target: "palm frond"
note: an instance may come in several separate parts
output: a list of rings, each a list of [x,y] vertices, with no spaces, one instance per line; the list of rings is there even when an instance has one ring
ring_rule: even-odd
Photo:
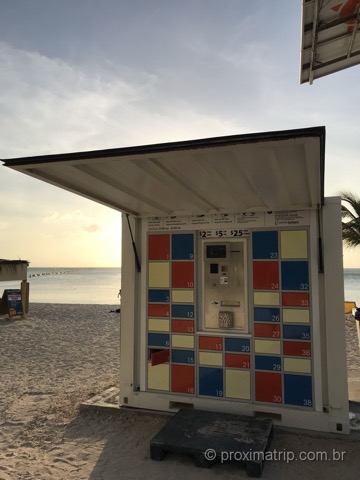
[[[354,247],[360,245],[360,198],[356,195],[351,192],[347,191],[341,191],[340,194],[342,201],[346,203],[341,205],[341,215],[343,220],[348,220],[342,222],[342,237],[348,247]]]
[[[360,215],[360,197],[353,193],[348,191],[341,191],[340,194],[342,201],[348,203],[347,207],[349,211],[349,205],[358,218]]]
[[[353,220],[351,219],[356,219],[356,216],[344,205],[342,205],[341,208],[341,215],[343,219],[348,219],[346,218]]]

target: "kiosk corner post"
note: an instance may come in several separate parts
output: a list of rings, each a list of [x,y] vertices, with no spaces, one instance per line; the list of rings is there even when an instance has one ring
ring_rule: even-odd
[[[340,322],[344,315],[344,286],[342,244],[341,213],[341,203],[339,197],[327,197],[323,210],[323,230],[324,252],[324,262],[326,266],[324,273],[324,305],[326,321],[326,328],[327,360],[326,364],[328,381],[328,392],[329,406],[334,414],[332,419],[333,427],[332,431],[336,431],[336,425],[343,424],[346,431],[348,427],[348,396],[346,350],[345,321]]]
[[[138,298],[137,296],[139,279],[137,261],[134,262],[134,239],[131,227],[133,227],[134,231],[136,237],[139,226],[139,219],[131,219],[132,224],[131,226],[129,217],[124,214],[122,216],[122,251],[121,255],[122,261],[121,274],[122,278],[121,287],[121,311],[120,334],[120,369],[119,373],[120,379],[120,396],[119,401],[120,405],[124,403],[126,404],[133,393],[133,388],[135,372],[135,354],[136,334],[137,308]]]

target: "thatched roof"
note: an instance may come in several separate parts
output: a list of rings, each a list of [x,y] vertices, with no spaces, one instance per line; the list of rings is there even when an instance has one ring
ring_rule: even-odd
[[[29,263],[29,262],[25,260],[10,260],[0,259],[0,265],[9,265],[24,264],[24,263],[27,264],[28,267]]]

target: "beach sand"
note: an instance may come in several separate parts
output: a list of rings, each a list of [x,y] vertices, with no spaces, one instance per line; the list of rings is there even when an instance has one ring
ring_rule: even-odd
[[[163,462],[151,461],[149,454],[149,441],[169,419],[168,415],[113,410],[108,412],[91,410],[80,412],[79,405],[94,395],[118,384],[120,315],[108,311],[116,309],[117,305],[70,305],[32,304],[26,320],[10,320],[0,317],[0,480],[67,479],[118,480],[153,479],[232,479],[247,478],[244,468],[237,464],[216,464],[209,470],[195,467],[191,458],[183,455],[168,455]],[[270,450],[299,452],[306,451],[345,452],[343,461],[270,461],[266,463],[262,478],[299,480],[321,478],[354,480],[360,476],[360,433],[349,436],[316,434],[276,429]],[[354,320],[346,320],[350,400],[360,401],[360,357]]]

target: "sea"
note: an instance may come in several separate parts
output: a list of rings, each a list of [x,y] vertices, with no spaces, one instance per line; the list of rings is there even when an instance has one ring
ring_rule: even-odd
[[[99,304],[114,305],[119,304],[120,300],[118,295],[121,287],[121,268],[28,268],[28,279],[30,286],[30,302],[35,303],[57,303],[80,304]],[[360,269],[344,269],[344,292],[345,300],[350,301],[355,301],[360,307]],[[19,288],[20,282],[0,282],[0,297],[4,289],[8,289]]]
[[[52,303],[75,304],[95,304],[116,305],[120,303],[120,299],[118,295],[121,287],[121,268],[28,268],[28,280],[30,287],[30,293],[29,295],[30,303]],[[0,282],[0,296],[5,289],[15,289],[20,288],[20,281],[13,282]]]
[[[355,301],[356,305],[360,307],[360,269],[344,269],[344,285],[345,301]]]

